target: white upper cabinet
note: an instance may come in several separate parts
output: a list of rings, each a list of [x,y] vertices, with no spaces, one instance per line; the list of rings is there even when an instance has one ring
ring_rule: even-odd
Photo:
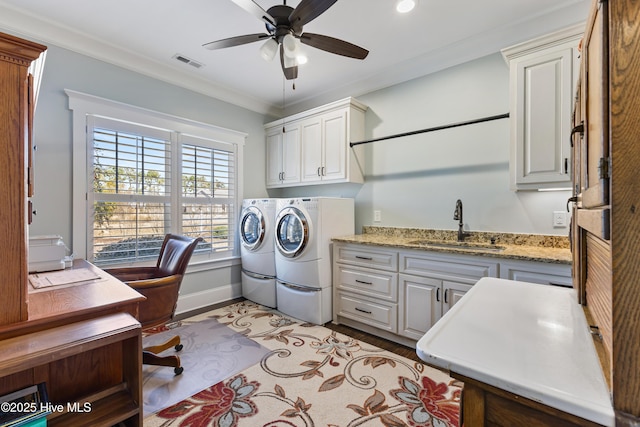
[[[584,25],[578,25],[573,27],[505,49],[502,53],[510,68],[510,178],[512,190],[531,190],[555,188],[571,188],[571,153],[570,140],[574,94],[579,70],[579,57],[578,44],[584,32]]]
[[[267,187],[285,186],[295,184],[300,182],[300,125],[287,125],[286,127],[272,128],[267,131],[266,138],[267,163],[266,168],[267,178]]]
[[[267,140],[267,188],[342,182],[364,183],[364,163],[361,146],[350,147],[349,142],[364,140],[364,115],[367,107],[352,97],[273,122],[265,125]],[[278,139],[285,140],[290,128],[297,128],[298,144],[279,144],[284,152],[280,153],[276,147]],[[297,179],[285,179],[283,157],[294,163],[297,157],[297,168],[290,164],[289,168],[297,170]],[[286,133],[282,133],[283,123],[286,123]]]

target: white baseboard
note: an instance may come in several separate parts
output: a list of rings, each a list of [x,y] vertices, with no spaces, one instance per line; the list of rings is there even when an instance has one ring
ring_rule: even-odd
[[[241,283],[236,283],[214,288],[209,290],[184,295],[180,295],[177,302],[176,315],[196,310],[236,298],[241,297],[242,295]]]

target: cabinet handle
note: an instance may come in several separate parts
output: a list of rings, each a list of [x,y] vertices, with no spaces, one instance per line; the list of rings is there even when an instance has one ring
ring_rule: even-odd
[[[565,158],[564,161],[564,173],[567,174],[568,174],[568,158]]]
[[[373,285],[373,283],[371,282],[362,281],[357,279],[356,278],[355,282],[361,284],[369,285]]]
[[[372,258],[371,257],[367,257],[356,255],[355,258],[358,259],[372,261]]]
[[[581,121],[581,123],[573,128],[570,135],[571,147],[575,146],[574,145],[573,142],[573,138],[574,134],[579,132],[581,137],[583,137],[584,131],[584,121]]]
[[[449,289],[445,290],[444,295],[444,302],[448,304],[448,290]]]
[[[321,176],[321,167],[318,167],[317,170],[317,176],[321,177],[319,176]]]
[[[440,302],[440,288],[437,288],[436,293],[436,301],[439,302]]]
[[[373,312],[369,311],[355,307],[355,310],[366,314],[373,314],[371,313]]]
[[[323,165],[322,168],[322,176],[326,176],[326,172],[325,169],[326,169]]]

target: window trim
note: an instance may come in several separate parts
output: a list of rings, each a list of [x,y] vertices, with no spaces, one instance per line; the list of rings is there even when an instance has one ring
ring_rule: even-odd
[[[72,138],[73,144],[72,165],[73,169],[72,188],[72,251],[78,257],[87,259],[88,253],[88,226],[89,222],[87,169],[90,153],[88,149],[93,137],[88,133],[87,120],[89,115],[105,117],[184,133],[235,145],[237,149],[236,157],[236,190],[234,202],[239,210],[243,199],[243,150],[247,135],[245,133],[213,125],[115,101],[76,91],[65,89],[69,102],[69,108],[72,112]],[[239,246],[236,235],[233,258],[239,257]],[[222,261],[226,265],[226,260],[212,259],[204,262],[216,263]]]

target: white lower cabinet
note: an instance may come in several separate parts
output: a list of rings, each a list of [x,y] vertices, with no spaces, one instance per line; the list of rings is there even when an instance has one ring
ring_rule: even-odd
[[[571,265],[516,260],[482,256],[413,250],[406,250],[360,244],[335,242],[333,247],[334,323],[342,323],[406,345],[413,345],[418,340],[483,277],[496,277],[543,284],[571,286]]]
[[[500,263],[500,278],[519,281],[549,285],[572,287],[572,274],[570,265],[523,261],[516,261],[508,260]]]
[[[419,340],[434,323],[438,320],[482,277],[496,277],[498,273],[498,263],[493,259],[473,256],[448,254],[418,251],[400,251],[399,256],[399,307],[398,334],[414,340]]]
[[[334,296],[334,322],[338,322],[338,316],[391,333],[397,333],[397,312],[398,284],[397,263],[398,255],[396,251],[391,251],[369,246],[335,244],[334,249],[334,266],[333,270]]]
[[[471,289],[472,285],[446,280],[403,274],[399,274],[399,306],[403,308],[399,311],[398,328],[398,333],[418,341],[435,322],[460,300],[467,291]]]

